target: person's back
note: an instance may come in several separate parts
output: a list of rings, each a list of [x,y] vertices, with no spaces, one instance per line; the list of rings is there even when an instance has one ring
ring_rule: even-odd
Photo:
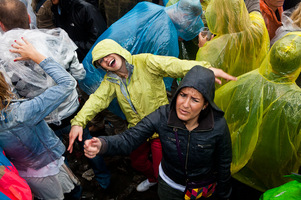
[[[55,26],[53,20],[53,14],[51,10],[52,3],[51,0],[33,0],[31,5],[36,16],[37,22],[37,28],[42,29],[46,28],[47,29],[55,28]]]
[[[35,29],[31,30],[27,29],[15,29],[6,32],[0,36],[1,40],[0,52],[4,52],[0,55],[1,63],[11,80],[13,88],[14,88],[20,97],[27,98],[33,98],[55,84],[51,78],[40,68],[35,63],[27,61],[17,63],[13,62],[15,55],[8,52],[4,53],[11,45],[13,41],[24,36],[45,55],[54,57],[75,79],[79,80],[85,77],[85,71],[82,65],[78,62],[75,51],[76,47],[65,31],[61,29],[41,30]],[[47,117],[47,122],[56,124],[60,124],[62,120],[72,115],[77,109],[79,106],[77,90],[75,88],[71,95],[53,112]]]
[[[31,30],[29,24],[30,22],[25,4],[18,0],[0,0],[0,26],[4,32],[1,36],[0,57],[2,66],[12,80],[12,85],[20,97],[28,98],[32,98],[42,93],[45,89],[54,84],[53,80],[41,69],[32,62],[16,63],[13,62],[15,56],[9,52],[5,53],[10,47],[14,40],[17,40],[26,35],[26,38],[31,42],[43,53],[48,56],[52,56],[58,62],[67,70],[70,72],[75,79],[79,80],[84,78],[86,73],[82,65],[78,62],[76,51],[76,46],[65,31],[61,29],[42,30],[34,29]],[[77,92],[75,88],[73,92],[68,98],[59,108],[48,117],[48,122],[51,123],[60,124],[62,120],[68,117],[75,112],[79,105]],[[32,66],[29,68],[25,66],[25,65]],[[19,65],[17,69],[15,66]]]
[[[234,0],[230,1],[226,0],[211,0],[206,10],[205,16],[206,16],[208,26],[211,32],[216,35],[212,40],[206,42],[204,46],[199,49],[195,60],[202,60],[210,62],[213,67],[219,68],[234,76],[238,76],[259,67],[269,49],[269,42],[268,33],[264,23],[264,21],[259,11],[259,7],[258,2],[252,0],[250,5],[255,4],[255,8],[250,7],[249,13],[243,0]],[[216,87],[220,87],[217,84]],[[257,3],[258,8],[256,8]]]
[[[81,62],[99,36],[105,31],[107,27],[104,19],[100,12],[96,7],[89,3],[83,0],[58,0],[56,1],[52,0],[53,3],[52,10],[56,27],[60,27],[66,31],[78,47],[77,51],[79,60]]]
[[[233,158],[231,169],[234,178],[247,185],[261,191],[276,187],[291,180],[282,176],[288,175],[292,172],[298,172],[301,165],[298,153],[300,150],[300,141],[301,111],[300,103],[301,89],[296,85],[295,81],[301,70],[301,32],[293,32],[288,34],[273,45],[269,54],[258,69],[252,71],[239,77],[237,81],[229,83],[225,85],[216,91],[216,102],[225,113],[225,117],[229,126],[232,140]]]

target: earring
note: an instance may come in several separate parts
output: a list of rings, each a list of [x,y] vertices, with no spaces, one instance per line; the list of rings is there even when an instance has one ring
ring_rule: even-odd
[[[203,107],[202,110],[205,110],[206,108],[207,107]]]

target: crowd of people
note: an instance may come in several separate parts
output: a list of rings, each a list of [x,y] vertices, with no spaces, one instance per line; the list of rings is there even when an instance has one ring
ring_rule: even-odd
[[[301,0],[198,0],[136,1],[116,0],[112,1],[94,0],[0,0],[0,176],[0,199],[38,199],[81,199],[82,187],[65,155],[81,151],[86,158],[99,186],[105,190],[112,184],[110,168],[106,166],[104,157],[118,155],[129,156],[132,168],[145,176],[145,180],[137,185],[136,190],[141,193],[158,184],[158,199],[165,200],[185,199],[262,200],[274,199],[264,194],[274,188],[280,188],[289,183],[300,184],[293,181],[291,173],[298,174],[301,164],[301,87]],[[104,123],[109,123],[115,130],[113,135],[92,137],[91,132],[98,132]],[[288,198],[292,193],[279,190],[274,196]],[[68,144],[63,143],[63,137],[68,137]],[[80,149],[73,148],[75,143],[79,143]]]

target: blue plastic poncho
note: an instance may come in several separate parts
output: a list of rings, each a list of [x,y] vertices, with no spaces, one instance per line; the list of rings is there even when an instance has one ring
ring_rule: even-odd
[[[194,17],[202,14],[202,10],[201,5],[194,3],[199,0],[181,0],[182,4],[176,4],[168,8],[149,2],[139,2],[136,6],[120,19],[110,26],[97,40],[83,61],[84,66],[87,74],[85,79],[79,82],[80,88],[89,95],[95,92],[99,86],[106,72],[101,69],[96,69],[92,64],[92,57],[91,53],[95,45],[100,41],[104,39],[112,39],[118,43],[132,54],[147,53],[151,53],[157,55],[161,55],[178,57],[179,53],[178,34],[179,32],[181,37],[188,40],[196,37],[203,24],[200,17],[196,18]],[[109,109],[120,116],[124,117],[115,100],[109,105]],[[170,90],[173,78],[164,78],[167,90]],[[181,17],[185,15],[187,16],[185,18]],[[180,18],[176,16],[181,16]]]
[[[198,0],[181,0],[180,2],[168,8],[155,4],[147,2],[138,3],[135,7],[124,16],[108,28],[97,40],[83,61],[83,64],[87,72],[87,75],[85,80],[79,82],[80,86],[86,93],[90,95],[97,89],[101,82],[105,72],[100,69],[96,70],[92,64],[92,57],[91,53],[95,45],[100,41],[104,39],[112,39],[118,43],[132,54],[147,53],[151,53],[157,55],[161,55],[178,57],[179,53],[178,40],[178,36],[179,36],[186,40],[190,40],[198,35],[199,31],[203,26],[201,19],[202,8]],[[171,84],[170,81],[164,82],[170,84],[166,86],[169,91]],[[183,16],[187,16],[184,19]]]
[[[237,81],[227,83],[216,91],[216,104],[224,111],[231,135],[233,158],[231,169],[234,178],[258,190],[262,191],[279,186],[291,180],[282,176],[298,172],[301,165],[301,106],[300,102],[301,96],[301,89],[296,85],[295,81],[300,73],[301,69],[301,32],[292,32],[276,42],[272,47],[269,53],[261,65],[260,68],[238,77]]]

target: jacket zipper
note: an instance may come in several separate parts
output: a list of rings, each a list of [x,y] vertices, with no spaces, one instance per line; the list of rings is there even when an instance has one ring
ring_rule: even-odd
[[[188,157],[189,145],[190,147],[189,143],[190,145],[191,133],[189,130],[188,140],[187,147],[186,155],[185,166],[185,172],[187,179],[186,180],[186,184],[187,184],[189,180],[188,181],[187,172]]]
[[[126,94],[128,95],[126,96],[130,97],[130,95],[129,95],[127,87],[125,85],[122,80],[117,79],[112,77],[108,77],[108,78],[113,79],[116,81],[118,82],[116,83],[120,83],[124,86]],[[130,105],[132,109],[135,113],[136,115],[137,113],[137,112],[135,108],[130,99],[130,98],[127,98],[125,95],[125,97]],[[122,91],[121,92],[122,94]]]

